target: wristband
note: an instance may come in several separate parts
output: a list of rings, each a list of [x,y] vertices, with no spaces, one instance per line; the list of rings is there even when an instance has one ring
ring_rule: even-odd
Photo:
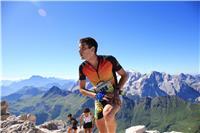
[[[96,100],[99,101],[103,101],[103,96],[104,98],[105,94],[101,92],[100,92],[96,94]]]

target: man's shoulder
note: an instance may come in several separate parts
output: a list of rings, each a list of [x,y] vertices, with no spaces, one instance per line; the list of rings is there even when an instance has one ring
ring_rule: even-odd
[[[72,120],[76,120],[73,116],[72,119]]]
[[[76,123],[79,122],[74,118],[72,118],[72,121]]]
[[[99,55],[100,58],[105,59],[109,59],[107,60],[111,59],[115,59],[115,57],[111,55]]]
[[[116,71],[121,69],[122,67],[114,56],[110,55],[104,55],[101,57],[105,59],[104,60],[111,62],[113,66],[115,66]]]
[[[86,61],[82,62],[79,66],[79,68],[80,68],[86,65]]]

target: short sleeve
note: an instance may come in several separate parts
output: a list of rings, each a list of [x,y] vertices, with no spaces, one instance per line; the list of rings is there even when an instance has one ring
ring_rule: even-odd
[[[113,66],[113,68],[115,71],[119,71],[122,67],[114,56],[109,56],[108,58],[111,62]]]
[[[81,64],[79,67],[79,80],[86,80],[86,76],[84,74],[82,70],[83,69],[83,65]]]

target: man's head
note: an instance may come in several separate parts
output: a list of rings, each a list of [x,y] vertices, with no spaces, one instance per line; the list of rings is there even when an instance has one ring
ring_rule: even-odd
[[[67,118],[70,119],[72,118],[72,114],[68,114]]]
[[[82,59],[86,59],[86,60],[92,55],[96,55],[98,47],[98,45],[95,39],[94,39],[90,37],[85,37],[87,38],[81,38],[79,42],[80,46],[78,47],[80,48],[79,52]]]
[[[90,48],[94,47],[95,52],[94,50],[94,52],[97,53],[98,45],[98,44],[95,39],[94,39],[90,37],[85,37],[87,38],[81,38],[79,42],[81,45],[87,45],[89,49]]]
[[[89,108],[85,108],[83,112],[87,117],[90,112],[90,109]]]

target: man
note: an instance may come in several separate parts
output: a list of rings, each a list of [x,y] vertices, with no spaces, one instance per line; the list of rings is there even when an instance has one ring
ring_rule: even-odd
[[[72,114],[68,114],[67,119],[68,117],[68,123],[67,121],[68,126],[67,133],[72,133],[72,130],[75,131],[73,133],[76,133],[77,131],[77,126],[78,122],[74,117],[73,119]]]
[[[115,116],[118,111],[119,111],[121,104],[120,98],[119,97],[119,93],[122,92],[123,85],[124,85],[127,79],[127,75],[125,71],[115,58],[116,57],[110,56],[103,56],[97,55],[97,51],[98,45],[95,39],[94,39],[90,37],[86,37],[88,38],[84,38],[80,39],[79,54],[80,52],[81,59],[85,60],[79,67],[79,71],[80,91],[83,95],[88,96],[89,96],[96,99],[95,102],[95,119],[96,125],[99,131],[99,133],[115,133],[116,131],[116,123]],[[86,76],[94,86],[94,91],[90,91],[85,89],[86,81]],[[119,80],[119,83],[117,80],[116,72],[121,76]]]
[[[92,113],[91,113],[89,108],[85,108],[83,112],[80,117],[80,129],[83,124],[84,132],[85,133],[92,133],[92,129],[94,126],[93,127],[94,122],[94,118]]]

